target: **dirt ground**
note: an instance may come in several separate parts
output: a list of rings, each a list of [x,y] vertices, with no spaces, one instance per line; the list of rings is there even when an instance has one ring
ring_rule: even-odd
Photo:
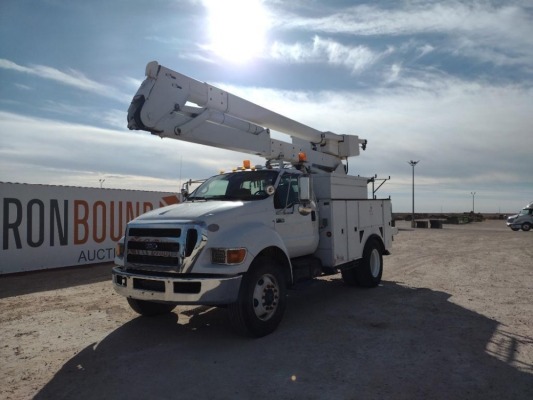
[[[374,289],[361,289],[344,286],[339,274],[313,281],[290,291],[287,312],[277,332],[260,339],[248,339],[231,333],[224,309],[179,307],[169,317],[141,318],[129,309],[125,299],[114,293],[110,280],[111,264],[0,277],[0,399],[7,399],[424,399],[533,399],[533,232],[511,232],[502,221],[488,221],[466,225],[444,225],[443,229],[410,229],[408,223],[400,222],[392,256],[384,257],[385,267],[382,285]]]

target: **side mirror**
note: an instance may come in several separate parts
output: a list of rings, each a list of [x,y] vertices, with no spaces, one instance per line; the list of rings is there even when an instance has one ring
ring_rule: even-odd
[[[299,198],[300,202],[305,203],[311,201],[311,186],[310,177],[308,176],[300,176],[299,179]]]

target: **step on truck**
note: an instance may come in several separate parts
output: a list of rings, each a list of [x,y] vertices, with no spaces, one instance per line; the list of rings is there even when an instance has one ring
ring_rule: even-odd
[[[263,157],[265,165],[252,165],[248,161],[232,172],[219,174],[206,180],[190,193],[184,193],[184,202],[151,211],[129,222],[118,247],[111,279],[116,292],[126,297],[132,309],[145,316],[170,313],[176,305],[200,305],[226,307],[231,325],[237,332],[253,337],[260,337],[271,333],[279,326],[287,304],[287,291],[299,282],[326,274],[341,273],[345,284],[373,288],[380,283],[383,270],[383,256],[390,254],[395,228],[391,225],[391,200],[368,198],[367,178],[349,175],[347,159],[366,149],[367,141],[356,136],[319,131],[222,90],[164,67],[153,61],[146,66],[146,78],[135,95],[128,110],[128,128],[134,130],[144,130],[158,136],[223,148]],[[291,143],[271,138],[271,130],[290,135]]]

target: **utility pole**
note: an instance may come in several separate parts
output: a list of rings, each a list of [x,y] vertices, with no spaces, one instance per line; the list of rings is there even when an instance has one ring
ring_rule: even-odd
[[[475,198],[476,192],[471,192],[472,198],[472,211],[475,215]]]
[[[411,160],[408,162],[412,167],[412,221],[411,225],[413,229],[415,226],[415,204],[414,185],[414,167],[418,164],[420,160],[416,161]]]

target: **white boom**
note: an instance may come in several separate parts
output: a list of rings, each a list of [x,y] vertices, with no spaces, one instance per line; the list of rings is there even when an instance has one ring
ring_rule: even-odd
[[[134,97],[128,111],[128,129],[145,130],[160,136],[258,155],[270,160],[281,160],[295,163],[299,161],[298,153],[306,152],[308,162],[320,170],[344,172],[344,168],[338,168],[347,157],[359,155],[359,146],[365,149],[367,141],[355,135],[341,135],[330,132],[322,132],[267,109],[220,89],[161,66],[153,60],[146,66],[146,78]],[[270,129],[290,135],[293,143],[288,143],[270,138]],[[194,103],[197,107],[190,106],[186,103]]]

